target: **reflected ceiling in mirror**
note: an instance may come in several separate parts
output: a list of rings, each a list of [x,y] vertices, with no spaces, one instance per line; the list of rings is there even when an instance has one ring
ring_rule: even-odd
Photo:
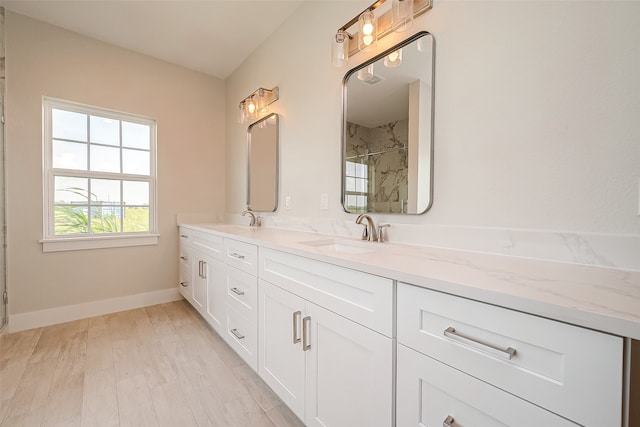
[[[434,43],[432,35],[426,32],[421,32],[348,72],[343,80],[343,134],[342,141],[343,155],[342,198],[344,209],[351,213],[377,213],[418,214],[426,212],[432,205],[433,135],[433,91]]]
[[[279,116],[273,113],[250,125],[247,132],[248,161],[247,192],[247,209],[254,211],[271,212],[276,211],[278,199],[278,151],[279,129]]]

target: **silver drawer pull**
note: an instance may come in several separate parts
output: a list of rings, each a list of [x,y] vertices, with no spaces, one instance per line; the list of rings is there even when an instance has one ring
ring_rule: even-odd
[[[240,340],[245,338],[245,336],[239,333],[237,329],[231,329],[231,331],[230,331],[236,338]]]
[[[442,333],[447,337],[462,343],[475,347],[481,347],[485,350],[492,354],[500,356],[509,360],[516,354],[516,350],[511,347],[504,349],[500,348],[488,343],[469,337],[463,335],[459,333],[453,327],[449,327]]]
[[[303,344],[303,351],[307,351],[311,349],[311,339],[310,335],[311,331],[310,332],[311,322],[311,318],[312,317],[308,316],[302,319],[303,333],[302,346]]]
[[[242,291],[237,288],[233,287],[235,288],[231,288],[231,291],[237,295],[241,296],[245,295],[245,292]]]
[[[453,417],[449,415],[446,418],[443,422],[443,427],[459,427],[459,424],[456,423]]]
[[[180,285],[183,287],[188,287],[188,283],[186,282],[180,282]]]
[[[234,252],[230,253],[230,256],[238,259],[243,260],[245,259],[245,256]]]
[[[293,313],[293,344],[297,344],[301,341],[299,328],[299,324],[301,315],[301,311],[297,311]]]

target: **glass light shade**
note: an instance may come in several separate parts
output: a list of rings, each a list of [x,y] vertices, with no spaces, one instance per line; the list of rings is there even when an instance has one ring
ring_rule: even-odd
[[[398,50],[392,52],[386,56],[385,55],[384,61],[384,65],[387,67],[391,68],[399,66],[402,62],[402,58],[403,54],[402,49],[398,49]]]
[[[240,123],[244,123],[245,121],[245,102],[243,101],[239,104],[238,113],[238,122]]]
[[[246,118],[252,119],[256,117],[257,116],[257,112],[258,110],[256,101],[253,96],[252,97],[246,100],[245,101],[245,114]]]
[[[359,20],[358,42],[358,46],[361,51],[368,50],[374,46],[375,46],[377,39],[377,19],[373,11],[367,10],[360,15]]]
[[[357,78],[362,81],[367,81],[371,80],[374,76],[374,66],[375,65],[371,64],[366,67],[359,70],[357,74]]]
[[[403,32],[409,29],[413,22],[414,0],[393,0],[392,7],[392,27],[394,31],[399,32]]]
[[[343,30],[339,30],[333,38],[332,47],[332,64],[337,67],[341,67],[347,65],[348,61],[349,53],[349,37],[347,33]]]
[[[258,92],[256,102],[257,109],[260,115],[261,114],[265,114],[269,112],[268,101],[268,96],[267,92],[263,89],[261,88]]]

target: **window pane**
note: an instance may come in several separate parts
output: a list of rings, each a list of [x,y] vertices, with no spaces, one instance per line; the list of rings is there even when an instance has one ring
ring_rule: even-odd
[[[121,231],[121,206],[96,206],[91,208],[91,229],[93,233],[116,233]]]
[[[123,205],[138,205],[149,206],[149,182],[131,181],[123,181]]]
[[[122,121],[122,142],[124,147],[136,148],[150,150],[150,127],[146,125]]]
[[[99,205],[120,205],[120,180],[95,179],[91,179],[91,186],[92,204]]]
[[[367,177],[367,165],[365,164],[356,164],[356,175],[354,176],[365,178]]]
[[[348,192],[354,192],[356,188],[355,179],[356,178],[346,177],[345,180],[345,190]]]
[[[73,112],[55,109],[52,109],[52,138],[68,139],[85,142],[87,141],[87,115]]]
[[[147,151],[130,150],[122,149],[123,161],[123,173],[143,175],[147,176],[150,175],[150,153]]]
[[[90,116],[90,142],[119,146],[120,135],[119,134],[119,121],[117,120],[94,116]]]
[[[363,179],[356,179],[356,191],[366,193],[367,191],[367,180]]]
[[[53,168],[79,170],[87,170],[87,145],[84,143],[78,143],[54,140],[52,144],[52,164]]]
[[[91,145],[90,152],[90,170],[92,171],[120,173],[120,148],[114,148],[101,146]]]
[[[123,232],[140,232],[149,231],[149,208],[145,207],[126,207],[123,228]]]
[[[347,161],[346,164],[346,175],[349,176],[355,176],[355,163],[350,161]]]
[[[88,202],[87,196],[88,192],[88,179],[82,178],[59,176],[55,176],[54,181],[54,192],[55,190],[54,199],[56,204],[79,204],[86,205]]]
[[[55,206],[54,214],[55,222],[55,234],[60,235],[77,234],[88,233],[88,206]]]

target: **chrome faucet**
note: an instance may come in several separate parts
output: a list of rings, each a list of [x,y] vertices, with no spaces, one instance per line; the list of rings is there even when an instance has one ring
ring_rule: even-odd
[[[365,214],[360,214],[356,219],[356,224],[364,225],[364,228],[362,236],[362,240],[365,240],[377,242],[378,240],[378,236],[373,219],[369,215]],[[362,221],[364,219],[368,222],[365,224],[363,224]]]
[[[362,240],[366,240],[376,242],[384,242],[383,229],[390,227],[390,224],[381,224],[376,229],[373,219],[369,215],[365,214],[360,214],[356,219],[356,224],[363,225],[364,228],[362,236]],[[361,223],[364,218],[368,223]]]
[[[256,227],[261,225],[260,217],[256,217],[254,213],[252,211],[246,210],[242,212],[242,216],[250,215],[250,221],[249,226],[252,227]]]

